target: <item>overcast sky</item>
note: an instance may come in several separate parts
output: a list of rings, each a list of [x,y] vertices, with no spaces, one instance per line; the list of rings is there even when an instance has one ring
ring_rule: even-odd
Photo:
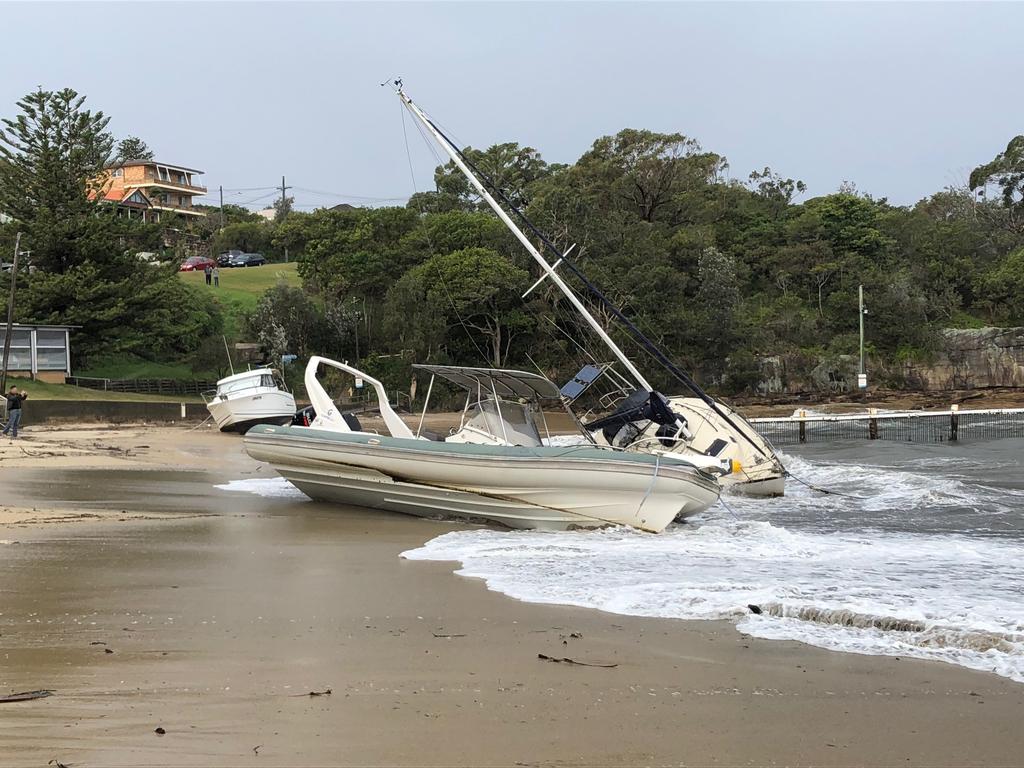
[[[406,197],[413,191],[398,100],[379,83],[400,74],[409,94],[460,141],[480,148],[508,140],[537,148],[549,162],[573,162],[599,137],[629,127],[683,133],[728,158],[733,178],[765,165],[808,184],[808,196],[829,193],[847,179],[864,192],[905,204],[966,179],[972,167],[989,160],[1024,128],[1024,54],[1024,4],[523,3],[0,3],[0,116],[13,116],[17,99],[32,89],[72,86],[111,117],[116,136],[139,135],[164,161],[202,169],[214,204],[218,184],[226,189],[225,200],[260,207],[274,195],[270,188],[285,174],[301,209]],[[416,189],[432,188],[433,155],[409,126]]]

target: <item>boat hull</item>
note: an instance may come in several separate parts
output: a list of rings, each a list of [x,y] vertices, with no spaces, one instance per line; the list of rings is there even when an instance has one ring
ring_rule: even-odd
[[[239,432],[244,433],[252,427],[261,424],[285,425],[290,423],[296,411],[294,397],[288,392],[270,390],[260,393],[243,395],[223,400],[219,399],[208,402],[207,407],[216,424],[221,431]]]
[[[355,433],[343,434],[300,427],[258,427],[245,435],[245,450],[254,458],[269,464],[311,498],[427,517],[449,516],[495,522],[514,528],[553,530],[623,525],[660,533],[673,519],[702,512],[717,500],[720,490],[718,482],[685,464],[654,456],[619,454],[590,447],[568,448],[535,448],[438,443]]]

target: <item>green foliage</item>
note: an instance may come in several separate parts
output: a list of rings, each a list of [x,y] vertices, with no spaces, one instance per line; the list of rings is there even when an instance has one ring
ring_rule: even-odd
[[[154,160],[154,154],[145,142],[138,137],[130,136],[118,142],[116,156],[117,162],[122,163],[129,161],[150,160]]]
[[[980,292],[986,296],[984,303],[990,317],[994,323],[1013,325],[1024,325],[1024,248],[1020,248],[1006,256],[989,272],[979,279]]]
[[[1000,190],[1004,206],[1015,213],[1015,222],[1018,226],[1022,223],[1020,218],[1024,204],[1024,135],[1019,135],[1010,140],[1005,150],[988,163],[978,167],[970,175],[970,188],[974,190],[995,184]]]
[[[214,235],[212,243],[212,253],[219,254],[234,249],[240,250],[248,253],[260,253],[269,258],[272,253],[276,253],[276,249],[272,249],[272,233],[270,227],[263,221],[246,221],[229,224]]]

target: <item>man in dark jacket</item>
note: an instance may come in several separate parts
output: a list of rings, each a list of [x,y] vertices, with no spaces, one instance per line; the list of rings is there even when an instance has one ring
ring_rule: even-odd
[[[27,393],[19,393],[16,386],[12,386],[7,397],[7,403],[8,423],[2,431],[3,435],[11,434],[12,439],[16,439],[18,435],[18,427],[20,423],[22,414],[22,403],[28,397]]]

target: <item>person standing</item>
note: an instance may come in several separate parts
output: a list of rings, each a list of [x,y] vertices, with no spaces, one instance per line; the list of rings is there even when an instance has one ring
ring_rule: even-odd
[[[22,412],[22,403],[28,397],[27,393],[19,393],[16,386],[11,386],[7,399],[7,403],[8,423],[2,431],[2,435],[7,435],[10,431],[12,439],[18,438],[18,428],[21,420]]]
[[[215,266],[212,269],[212,273],[213,283],[214,287],[219,287],[219,268]]]
[[[207,264],[204,270],[206,286],[210,286],[211,284],[212,270],[211,265]]]

